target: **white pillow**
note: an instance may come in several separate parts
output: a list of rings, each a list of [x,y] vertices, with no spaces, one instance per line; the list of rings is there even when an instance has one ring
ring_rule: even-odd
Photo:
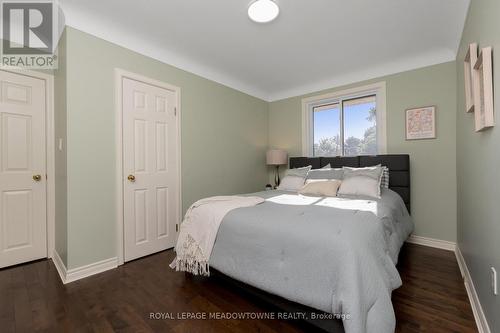
[[[380,198],[381,190],[380,191],[381,182],[383,171],[382,167],[379,163],[379,165],[368,167],[357,168],[343,167],[343,179],[344,181],[349,178],[356,177],[362,177],[371,178],[377,181],[378,187],[376,198]],[[352,193],[348,193],[352,195],[357,195]],[[359,191],[364,192],[361,188]],[[362,193],[358,195],[363,195]],[[358,191],[353,191],[356,192]]]
[[[362,175],[345,178],[344,180],[343,180],[338,191],[339,196],[340,195],[367,196],[367,197],[380,198],[380,180],[368,176]]]
[[[300,189],[299,193],[303,195],[321,196],[332,197],[337,196],[337,192],[340,185],[342,181],[334,179],[335,180],[307,180],[305,185]]]
[[[290,169],[286,170],[284,179],[283,179],[278,187],[278,190],[291,191],[297,192],[304,185],[306,176],[312,167],[310,166],[300,168]]]
[[[304,177],[295,176],[291,175],[288,175],[284,177],[277,189],[279,190],[296,192],[303,187],[305,181]]]

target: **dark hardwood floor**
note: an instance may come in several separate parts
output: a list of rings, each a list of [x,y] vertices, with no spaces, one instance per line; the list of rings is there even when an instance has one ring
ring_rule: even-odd
[[[49,259],[0,270],[0,332],[152,332],[294,332],[311,331],[310,327],[306,327],[298,323],[275,320],[188,320],[172,319],[154,320],[149,318],[151,312],[169,313],[175,318],[178,313],[209,312],[260,312],[268,310],[232,288],[227,288],[217,279],[188,278],[182,273],[173,272],[168,266],[173,257],[173,251],[167,251],[126,264],[116,269],[66,285],[62,284],[53,264]],[[406,244],[402,250],[398,267],[404,285],[393,293],[393,301],[397,319],[397,332],[477,332],[472,312],[456,260],[452,252],[428,248],[422,246]]]

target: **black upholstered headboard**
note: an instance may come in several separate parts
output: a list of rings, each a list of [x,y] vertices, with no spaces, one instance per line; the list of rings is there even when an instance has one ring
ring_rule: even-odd
[[[389,168],[389,188],[397,193],[401,196],[410,213],[410,162],[409,155],[403,154],[395,154],[391,155],[358,156],[348,157],[290,157],[290,168],[296,168],[311,165],[314,170],[330,164],[332,168],[337,168],[345,166],[352,167],[363,167],[372,166],[380,164]]]

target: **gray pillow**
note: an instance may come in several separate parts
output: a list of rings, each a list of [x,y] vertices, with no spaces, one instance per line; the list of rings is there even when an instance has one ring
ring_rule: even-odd
[[[309,166],[305,167],[292,169],[288,169],[285,174],[285,176],[293,176],[297,177],[306,178],[307,175],[310,170],[311,170],[312,166]]]
[[[359,168],[343,167],[343,177],[344,179],[352,177],[362,176],[371,178],[375,179],[379,182],[380,182],[383,170],[381,165],[376,165],[378,166]]]
[[[343,169],[341,168],[331,168],[329,169],[320,169],[310,170],[308,174],[307,175],[307,179],[335,179],[342,180],[343,178]]]

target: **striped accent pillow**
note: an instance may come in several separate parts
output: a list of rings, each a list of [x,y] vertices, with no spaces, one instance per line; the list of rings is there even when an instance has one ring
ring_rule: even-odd
[[[387,167],[383,166],[382,169],[383,169],[382,173],[381,180],[380,184],[381,188],[389,188],[389,170]]]

